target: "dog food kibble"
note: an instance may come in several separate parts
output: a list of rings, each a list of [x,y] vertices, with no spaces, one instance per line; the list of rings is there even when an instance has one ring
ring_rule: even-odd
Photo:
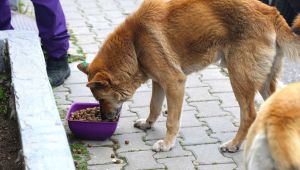
[[[111,155],[111,158],[115,158],[115,154],[113,152]]]
[[[125,144],[128,145],[129,144],[129,140],[125,140]]]
[[[87,121],[102,122],[100,121],[109,121],[107,120],[102,120],[101,117],[100,108],[98,107],[94,107],[92,108],[88,108],[76,111],[77,112],[73,112],[70,118],[70,120],[74,120]],[[113,121],[113,122],[117,120],[116,119],[114,120]]]

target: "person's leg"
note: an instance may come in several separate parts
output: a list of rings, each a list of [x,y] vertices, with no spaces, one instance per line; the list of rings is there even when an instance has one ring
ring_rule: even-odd
[[[69,35],[67,31],[65,17],[59,0],[49,0],[45,1],[37,0],[32,0],[34,6],[37,24],[43,47],[46,52],[48,57],[46,62],[47,64],[47,71],[50,82],[53,86],[57,86],[62,84],[66,78],[70,75],[70,71],[67,60],[67,51],[69,47]]]
[[[0,0],[0,30],[6,30],[13,29],[13,28],[11,24],[11,13],[10,9],[9,2],[8,0]]]
[[[45,1],[37,0],[32,0],[34,6],[37,24],[39,31],[39,36],[41,37],[42,43],[43,46],[50,57],[59,58],[66,54],[69,47],[69,35],[67,31],[65,17],[60,3],[59,0],[49,0]]]

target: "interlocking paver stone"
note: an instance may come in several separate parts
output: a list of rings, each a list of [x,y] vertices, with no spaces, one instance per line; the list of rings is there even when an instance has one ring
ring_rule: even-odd
[[[217,97],[212,95],[208,92],[209,88],[210,87],[200,87],[198,88],[187,88],[186,91],[187,95],[188,93],[189,99],[188,97],[188,102],[194,102],[205,101],[218,100],[218,98]]]
[[[223,109],[231,113],[232,116],[233,114],[234,119],[234,123],[237,125],[239,125],[240,119],[240,108],[238,107],[232,107],[228,108],[225,108]]]
[[[159,140],[164,138],[166,133],[166,122],[156,122],[152,127],[151,129],[147,130],[147,134],[145,138],[145,140]]]
[[[151,146],[145,144],[144,140],[143,142],[143,137],[147,135],[144,133],[130,133],[132,134],[115,135],[111,138],[118,141],[120,145],[120,147],[117,151],[117,153],[128,152],[136,151],[147,150],[151,150]],[[129,144],[125,144],[126,139],[127,140],[129,141]]]
[[[228,132],[237,131],[237,127],[233,125],[232,121],[233,117],[229,116],[221,116],[217,117],[201,118],[200,120],[207,122],[208,126],[214,131],[212,132]]]
[[[128,164],[125,168],[125,169],[130,170],[147,169],[152,169],[165,168],[165,166],[161,164],[157,163],[153,157],[154,152],[152,151],[139,151],[135,152],[130,152],[120,153],[119,155],[126,158]]]
[[[125,166],[124,162],[123,164],[117,164],[101,165],[94,165],[88,166],[88,170],[121,170],[123,166]]]
[[[57,92],[56,94],[55,92],[54,98],[55,96],[56,103],[59,105],[65,105],[70,104],[72,103],[68,100],[67,99],[68,92]]]
[[[221,104],[222,107],[239,107],[238,102],[237,102],[235,97],[234,94],[235,93],[213,93],[214,96],[216,96],[222,101]]]
[[[141,132],[143,131],[137,128],[134,128],[134,121],[137,120],[137,117],[124,117],[119,120],[117,128],[115,134],[121,134],[130,133]]]
[[[181,113],[181,127],[188,127],[199,126],[201,125],[197,118],[196,119],[196,115],[194,115],[198,112],[194,111],[185,111]]]
[[[149,107],[140,107],[138,108],[132,108],[131,111],[137,113],[137,115],[140,119],[141,118],[147,119],[150,112],[150,111]],[[157,120],[158,122],[162,121],[166,121],[167,119],[165,116],[164,117],[162,112]]]
[[[226,77],[223,73],[222,74],[220,69],[219,69],[205,69],[200,72],[201,76],[202,74],[201,80],[213,80],[224,79],[228,79],[228,77]]]
[[[218,164],[208,165],[204,165],[198,166],[198,170],[235,170],[237,166],[235,164],[231,163],[229,164]]]
[[[87,140],[82,140],[82,141],[86,146],[90,145],[89,146],[95,147],[99,146],[97,147],[102,146],[113,146],[113,142],[112,141],[107,139],[108,140],[103,141],[99,141]]]
[[[191,150],[196,156],[197,162],[199,162],[199,164],[209,164],[228,163],[234,163],[232,159],[224,156],[219,152],[218,147],[220,145],[216,144],[208,144],[206,145],[200,145],[190,146],[186,146],[186,149]]]
[[[206,84],[207,84],[212,88],[209,90],[211,93],[226,92],[231,92],[233,91],[229,80],[206,80],[204,81],[202,82]]]
[[[62,85],[59,86],[54,88],[53,87],[53,91],[56,95],[57,92],[69,92],[69,89],[66,88]]]
[[[206,84],[202,83],[200,79],[200,75],[193,73],[194,74],[190,74],[187,78],[186,84],[186,88],[200,87],[205,86],[209,86]]]
[[[151,98],[151,94],[153,93],[149,92],[145,92],[143,93],[135,93],[133,97],[133,102],[130,106],[131,108],[138,107],[145,107],[150,105]]]
[[[89,88],[87,86],[86,88],[86,83],[82,83],[84,84],[66,84],[65,87],[69,88],[71,92],[72,93],[68,95],[71,97],[92,97],[92,94]]]
[[[182,136],[184,140],[182,142],[183,145],[192,145],[201,144],[214,143],[218,141],[219,140],[214,139],[209,137],[206,131],[209,128],[200,126],[201,127],[194,127],[182,128],[180,129],[180,133]]]
[[[101,164],[110,163],[112,162],[111,158],[111,154],[114,153],[113,150],[113,148],[109,147],[90,147],[92,148],[87,148],[90,154],[91,159],[88,162],[89,165]]]
[[[95,101],[97,100],[93,97],[68,97],[68,100],[74,102],[88,102],[95,103],[99,101]]]
[[[80,71],[73,71],[69,78],[66,79],[65,84],[80,84],[80,83],[84,85],[88,82],[87,77],[87,75]]]
[[[218,101],[208,101],[204,102],[193,102],[189,104],[196,107],[198,112],[197,117],[201,118],[204,117],[214,117],[219,116],[230,115],[230,113],[223,110],[220,106],[220,102]]]
[[[176,157],[174,158],[168,158],[162,159],[158,159],[158,162],[163,164],[167,166],[169,168],[167,169],[176,170],[193,170],[194,168],[194,166],[191,159],[193,159],[194,158],[186,157]]]

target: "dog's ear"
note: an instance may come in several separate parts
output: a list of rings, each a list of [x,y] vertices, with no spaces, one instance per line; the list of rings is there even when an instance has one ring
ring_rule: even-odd
[[[77,68],[81,71],[86,74],[88,74],[88,68],[89,64],[85,62],[81,63],[80,62],[77,66]]]
[[[111,77],[109,73],[105,72],[98,72],[93,78],[92,80],[87,83],[87,87],[99,89],[104,89],[110,87],[111,83]]]

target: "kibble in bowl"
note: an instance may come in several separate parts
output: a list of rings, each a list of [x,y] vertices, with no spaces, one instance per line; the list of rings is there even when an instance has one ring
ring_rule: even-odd
[[[73,134],[77,137],[82,139],[93,140],[105,140],[110,137],[112,136],[116,129],[118,123],[119,117],[118,117],[113,121],[102,120],[101,117],[99,104],[97,103],[73,103],[70,108],[67,114],[66,119],[68,122],[69,127]],[[120,115],[120,113],[117,114]]]

